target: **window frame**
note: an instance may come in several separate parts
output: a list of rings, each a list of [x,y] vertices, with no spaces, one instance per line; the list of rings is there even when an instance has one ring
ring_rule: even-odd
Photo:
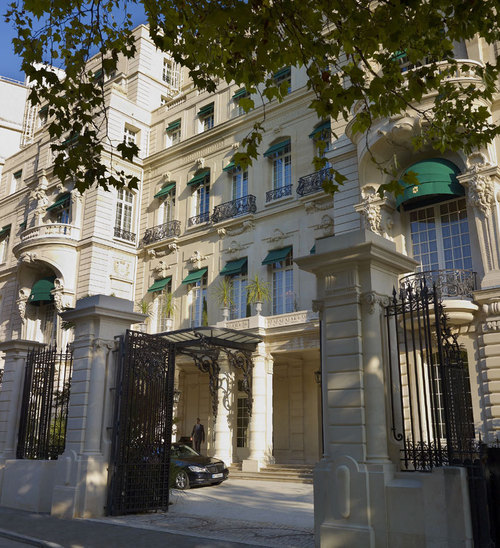
[[[295,311],[295,296],[293,280],[293,250],[291,250],[284,261],[280,261],[271,263],[272,279],[272,311],[273,315],[277,315],[291,313]],[[283,280],[279,281],[278,278],[281,278],[281,273],[283,276]],[[278,291],[278,282],[281,287]]]
[[[188,285],[188,311],[189,327],[192,328],[208,325],[208,304],[207,300],[208,284],[208,274],[206,271],[200,280],[194,283]]]
[[[288,145],[270,156],[272,160],[272,191],[290,186],[292,183],[292,159],[291,144]],[[279,168],[281,171],[281,175],[277,177],[278,169],[278,162],[283,162],[283,165]]]
[[[123,232],[133,233],[132,229],[134,225],[134,195],[130,190],[123,188],[117,190],[116,196],[115,219],[115,230],[118,229]],[[126,199],[127,195],[130,196],[130,200]],[[128,224],[128,228],[124,225]]]

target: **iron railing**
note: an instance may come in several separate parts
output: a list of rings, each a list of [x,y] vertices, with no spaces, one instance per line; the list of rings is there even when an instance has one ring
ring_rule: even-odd
[[[454,269],[442,269],[438,270],[431,270],[422,272],[418,272],[404,277],[400,280],[400,287],[406,287],[410,286],[417,291],[424,281],[427,287],[432,287],[434,284],[441,298],[464,298],[473,299],[473,293],[476,289],[476,273],[470,270]]]
[[[55,347],[44,348],[31,350],[28,354],[26,361],[25,375],[18,436],[18,442],[16,455],[18,459],[35,459],[54,460],[64,452],[72,370],[72,351],[58,352]]]
[[[326,168],[300,178],[299,179],[299,183],[297,189],[297,195],[303,196],[321,191],[323,191],[323,183],[329,176],[329,168]]]
[[[145,232],[143,239],[143,243],[147,245],[148,244],[156,241],[160,241],[168,238],[180,236],[181,230],[181,222],[177,220],[173,220],[166,223],[149,228]]]
[[[266,192],[266,203],[288,196],[292,195],[292,185],[286,185]]]
[[[136,239],[136,234],[129,231],[123,229],[119,227],[115,226],[114,231],[114,236],[117,238],[135,243]]]
[[[256,197],[253,195],[247,195],[240,198],[215,206],[211,219],[214,224],[231,218],[250,213],[256,213]]]
[[[194,226],[205,223],[208,223],[210,219],[210,215],[209,212],[205,212],[198,215],[189,218],[188,221],[188,227]]]

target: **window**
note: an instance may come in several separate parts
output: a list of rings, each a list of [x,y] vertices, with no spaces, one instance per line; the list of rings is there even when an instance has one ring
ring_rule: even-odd
[[[167,148],[176,144],[180,142],[181,134],[181,120],[179,119],[169,124],[166,129],[166,146]]]
[[[172,301],[173,299],[172,292],[171,281],[169,281],[164,290],[157,294],[157,306],[158,328],[158,332],[163,332],[168,330],[171,328],[173,312],[173,305]]]
[[[214,103],[209,103],[211,104],[206,105],[200,109],[198,113],[199,123],[199,133],[207,131],[214,127]]]
[[[238,168],[233,171],[232,180],[233,178],[232,191],[233,200],[241,198],[248,195],[248,171],[242,171]]]
[[[246,272],[237,275],[231,276],[232,282],[232,296],[231,294],[232,305],[230,311],[230,320],[248,317],[247,287],[248,281]]]
[[[291,67],[285,67],[280,70],[274,74],[273,78],[276,85],[281,88],[283,83],[285,82],[288,84],[285,95],[291,92]]]
[[[315,155],[321,158],[325,157],[326,153],[330,151],[331,145],[331,134],[330,121],[325,121],[316,126],[309,136],[313,140],[315,151]],[[329,168],[330,164],[328,161],[324,168]]]
[[[6,263],[7,258],[7,253],[9,242],[11,226],[10,224],[3,227],[0,231],[0,264]]]
[[[274,155],[273,162],[273,189],[277,189],[291,186],[291,149],[289,144]]]
[[[58,196],[53,204],[47,208],[47,212],[50,214],[50,218],[52,222],[64,224],[70,224],[70,205],[71,207],[70,193],[65,193]]]
[[[190,327],[199,327],[208,325],[207,304],[207,279],[206,268],[205,271],[199,280],[190,285],[189,298],[189,311]]]
[[[178,65],[172,61],[168,59],[164,59],[163,64],[163,69],[162,78],[165,83],[174,88],[177,89],[179,88],[180,72]]]
[[[168,223],[175,219],[175,189],[173,192],[169,192],[164,198],[161,203],[158,210],[158,223],[159,225]]]
[[[295,311],[295,295],[293,289],[293,249],[291,245],[287,247],[270,251],[262,263],[264,265],[271,265],[272,269],[273,309],[273,314],[281,314]]]
[[[206,170],[195,175],[187,184],[193,188],[192,201],[192,216],[188,221],[188,226],[191,226],[203,223],[208,222],[210,217],[209,211],[210,193],[210,171]]]
[[[10,194],[14,193],[18,190],[20,189],[22,181],[22,170],[20,170],[12,174],[10,192]]]
[[[247,447],[248,439],[249,413],[248,415],[248,395],[244,394],[243,380],[238,380],[238,393],[239,391],[237,402],[237,447]]]
[[[244,109],[240,104],[240,100],[248,97],[249,95],[245,88],[240,88],[232,97],[235,105],[236,115],[238,116],[242,115],[246,113]]]
[[[126,126],[125,125],[124,130],[123,140],[127,145],[133,144],[137,144],[138,129],[137,131]]]
[[[412,251],[413,257],[420,262],[420,271],[424,271],[444,269],[459,269],[472,270],[472,261],[470,239],[465,198],[461,198],[409,211]]]
[[[117,237],[131,241],[135,241],[135,234],[131,233],[132,224],[133,194],[129,191],[125,189],[119,189],[117,193],[116,218],[115,225],[115,237]]]

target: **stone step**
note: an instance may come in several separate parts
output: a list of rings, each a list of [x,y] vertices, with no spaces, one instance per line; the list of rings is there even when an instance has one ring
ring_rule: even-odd
[[[309,465],[280,464],[268,465],[260,470],[260,472],[243,472],[241,463],[234,463],[229,466],[230,477],[237,479],[248,479],[268,481],[279,481],[311,484],[313,481],[313,468]]]
[[[255,473],[245,472],[232,472],[230,469],[229,476],[230,479],[256,480],[261,481],[267,481],[282,482],[291,483],[312,484],[313,482],[312,477],[290,477],[284,476],[277,474],[276,475],[270,474]]]

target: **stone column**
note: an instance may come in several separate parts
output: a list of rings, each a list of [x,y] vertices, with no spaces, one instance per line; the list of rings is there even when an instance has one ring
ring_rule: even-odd
[[[394,243],[370,231],[360,230],[316,241],[316,255],[297,259],[300,268],[316,273],[318,280],[318,299],[323,300],[322,323],[322,376],[324,404],[323,413],[325,445],[323,460],[316,467],[314,477],[315,507],[315,522],[317,545],[335,547],[355,546],[359,548],[387,544],[387,523],[385,486],[394,473],[388,458],[388,430],[386,422],[386,402],[383,361],[383,326],[380,305],[397,284],[399,274],[413,271],[416,265],[415,261],[397,252]]]
[[[75,309],[62,313],[63,319],[75,323],[75,339],[73,345],[73,371],[70,397],[65,451],[57,460],[56,480],[52,500],[52,514],[63,517],[86,517],[103,515],[107,492],[108,467],[113,419],[112,392],[116,377],[114,349],[116,336],[123,334],[130,325],[141,321],[144,315],[133,312],[134,302],[108,296],[98,295],[78,300]]]
[[[270,423],[272,429],[272,361],[266,352],[265,343],[260,343],[256,351],[253,355],[252,388],[252,412],[249,423],[249,457],[242,462],[242,470],[251,472],[259,471],[262,464],[272,461],[272,448],[268,441],[269,437],[268,432]],[[271,407],[269,404],[269,395],[271,398]],[[271,421],[269,421],[269,413],[271,413]]]
[[[219,362],[220,366],[218,398],[218,408],[214,428],[215,433],[214,452],[214,456],[224,461],[226,465],[232,464],[232,439],[233,433],[230,427],[230,421],[233,410],[234,379],[234,375],[230,370],[228,360],[221,358]]]

